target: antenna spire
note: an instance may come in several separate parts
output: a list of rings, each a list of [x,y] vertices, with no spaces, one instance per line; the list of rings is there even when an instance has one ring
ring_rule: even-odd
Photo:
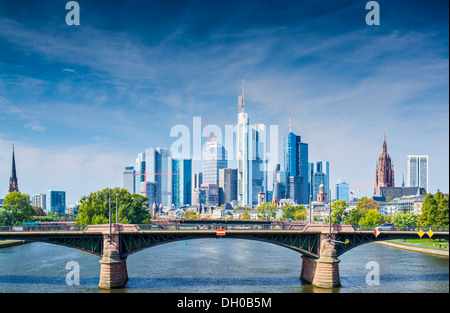
[[[243,76],[242,85],[242,107],[244,107],[244,85],[245,85],[244,81],[244,77]]]
[[[289,117],[289,132],[292,132],[291,123],[291,114]]]

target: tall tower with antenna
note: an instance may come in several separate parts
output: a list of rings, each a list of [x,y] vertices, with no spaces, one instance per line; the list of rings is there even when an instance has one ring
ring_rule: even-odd
[[[243,76],[242,83],[242,95],[240,96],[238,96],[238,114],[240,113],[244,113],[244,78]]]
[[[9,193],[16,191],[18,191],[18,182],[16,172],[15,159],[14,150],[14,146],[13,144],[12,151],[12,173],[10,179],[9,189]]]

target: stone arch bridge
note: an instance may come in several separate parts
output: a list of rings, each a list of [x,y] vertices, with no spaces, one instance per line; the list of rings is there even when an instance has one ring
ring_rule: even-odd
[[[216,238],[221,237],[262,241],[286,247],[302,254],[302,265],[300,278],[319,287],[331,288],[340,286],[339,267],[339,256],[353,248],[366,243],[389,239],[396,239],[419,238],[417,231],[383,231],[376,235],[373,231],[359,231],[348,225],[311,224],[289,224],[265,222],[261,223],[236,223],[224,222],[186,223],[182,225],[178,223],[144,225],[110,224],[83,226],[66,226],[53,229],[42,229],[38,227],[26,229],[14,227],[7,229],[0,229],[0,239],[13,239],[46,242],[65,246],[81,250],[100,257],[101,269],[99,287],[107,289],[124,287],[128,279],[126,260],[129,255],[150,247],[176,241],[203,238]],[[444,232],[434,232],[433,238],[449,239],[449,231]],[[225,235],[219,235],[217,229],[225,230]]]

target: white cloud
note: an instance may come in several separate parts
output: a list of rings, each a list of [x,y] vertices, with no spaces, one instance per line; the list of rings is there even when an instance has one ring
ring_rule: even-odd
[[[20,191],[31,195],[35,193],[43,193],[50,189],[58,189],[65,190],[68,204],[76,202],[83,196],[107,187],[122,187],[122,171],[132,158],[121,153],[110,151],[106,148],[99,145],[73,147],[62,151],[55,151],[40,147],[36,147],[20,142],[15,142],[15,156],[19,187]],[[0,183],[0,199],[7,193],[9,178],[11,174],[11,151],[12,143],[0,138],[0,177],[4,177]]]
[[[45,127],[42,125],[37,121],[34,122],[30,123],[29,123],[25,125],[25,128],[27,128],[31,129],[35,131],[41,132],[45,131]]]

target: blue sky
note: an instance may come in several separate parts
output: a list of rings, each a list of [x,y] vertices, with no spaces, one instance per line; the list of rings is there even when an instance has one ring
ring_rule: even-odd
[[[384,133],[394,165],[396,185],[400,185],[404,174],[406,180],[406,158],[408,154],[429,154],[429,190],[449,191],[449,41],[448,1],[379,1],[381,26],[368,26],[365,22],[367,1],[95,1],[80,0],[80,26],[66,26],[66,0],[18,1],[0,0],[0,196],[7,193],[10,174],[11,146],[15,143],[19,190],[31,194],[57,188],[66,190],[69,205],[90,192],[107,187],[122,186],[122,167],[134,164],[136,154],[151,146],[170,146],[175,139],[169,136],[173,125],[182,124],[192,128],[192,117],[206,114],[208,121],[221,127],[237,122],[237,99],[244,76],[246,109],[253,123],[279,126],[279,149],[282,154],[282,136],[288,131],[290,114],[293,131],[309,144],[310,161],[330,161],[332,190],[338,178],[351,183],[374,181],[376,161],[381,152]],[[360,195],[371,195],[373,186],[355,186],[351,190],[364,188]]]

